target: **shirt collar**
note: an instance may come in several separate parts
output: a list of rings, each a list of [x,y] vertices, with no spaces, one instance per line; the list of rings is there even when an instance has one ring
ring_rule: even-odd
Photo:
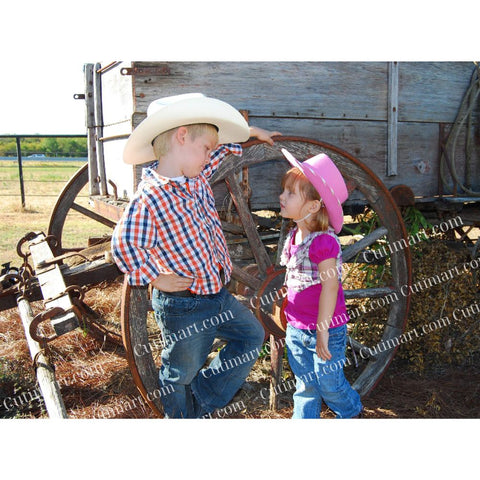
[[[180,184],[184,184],[187,182],[187,178],[184,176],[176,177],[172,178],[163,176],[157,173],[156,169],[158,166],[158,161],[157,161],[143,168],[142,173],[142,180],[147,180],[153,181],[162,185],[165,185],[169,183]]]

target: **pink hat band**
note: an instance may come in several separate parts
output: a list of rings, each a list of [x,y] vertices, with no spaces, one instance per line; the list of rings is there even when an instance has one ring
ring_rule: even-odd
[[[329,216],[329,220],[336,233],[339,233],[343,224],[343,212],[342,205],[348,197],[348,191],[344,180],[340,172],[331,159],[325,154],[321,153],[301,163],[289,152],[282,147],[282,152],[290,163],[302,171],[318,192],[324,204]]]

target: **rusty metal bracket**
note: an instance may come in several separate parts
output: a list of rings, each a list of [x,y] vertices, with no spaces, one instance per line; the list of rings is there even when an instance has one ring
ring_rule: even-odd
[[[48,370],[53,374],[55,374],[55,365],[53,364],[43,362],[39,361],[41,356],[47,357],[50,350],[49,349],[48,345],[46,345],[46,346],[38,351],[35,355],[32,361],[32,365],[35,371],[36,372],[39,367],[40,367],[44,368]]]
[[[23,237],[18,241],[16,249],[18,256],[26,260],[30,254],[28,253],[23,253],[22,248],[22,247],[26,242],[30,242],[32,240],[37,237],[38,234],[35,232],[29,232]]]
[[[44,345],[49,342],[57,338],[60,336],[56,334],[49,337],[38,335],[37,330],[39,324],[56,316],[67,313],[63,308],[59,307],[54,307],[47,310],[36,315],[33,319],[29,327],[29,333],[32,339],[36,341],[41,345]]]
[[[167,76],[171,75],[171,71],[169,65],[163,65],[156,67],[133,67],[131,68],[125,67],[120,70],[121,75],[150,76]]]
[[[78,285],[69,285],[64,291],[59,293],[55,296],[44,300],[45,303],[53,302],[69,293],[72,303],[75,303],[75,300],[83,301],[84,295],[85,295],[86,287],[82,287]]]
[[[118,190],[116,185],[112,180],[108,180],[108,183],[112,186],[113,190],[113,196],[115,201],[119,200],[118,199]]]

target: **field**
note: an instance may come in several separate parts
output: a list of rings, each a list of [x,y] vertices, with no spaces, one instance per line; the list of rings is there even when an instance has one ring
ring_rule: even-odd
[[[15,161],[1,161],[0,166],[0,196],[1,200],[0,223],[3,227],[0,239],[0,265],[6,262],[12,262],[12,266],[21,261],[16,252],[17,242],[27,233],[31,231],[40,231],[47,232],[50,215],[57,198],[67,182],[78,169],[84,164],[80,162],[42,162],[28,161],[23,163],[23,173],[25,197],[25,206],[22,208],[18,167]],[[73,212],[67,219],[64,235],[65,241],[74,243],[94,232],[100,235],[109,231],[77,213]],[[79,195],[78,203],[86,205],[88,201],[88,191],[86,190]]]
[[[364,400],[365,418],[480,418],[480,348],[479,315],[472,315],[459,326],[452,325],[411,344],[401,345],[393,362],[375,390]],[[140,397],[133,383],[122,346],[105,343],[80,328],[52,343],[49,354],[54,364],[68,413],[71,418],[152,418],[152,413]],[[18,267],[20,260],[16,253],[16,243],[27,231],[47,230],[49,215],[58,194],[71,176],[81,165],[68,163],[47,164],[28,162],[24,170],[26,201],[25,209],[20,206],[17,166],[4,161],[0,165],[0,180],[2,200],[0,250],[0,263],[10,262]],[[45,417],[46,413],[38,391],[24,334],[16,309],[0,312],[0,418],[22,418]],[[255,365],[245,385],[224,412],[218,412],[218,418],[289,418],[292,411],[292,389],[281,393],[278,410],[270,410],[266,393],[269,386],[270,357],[263,354]],[[412,297],[412,305],[407,330],[411,330],[428,320],[452,315],[457,307],[474,304],[478,297],[478,283],[475,275],[460,276]],[[430,243],[419,246],[413,256],[414,282],[441,272],[468,259],[468,249],[461,244],[453,247],[439,237]],[[110,284],[88,292],[90,304],[114,316],[118,314],[119,284]],[[108,228],[100,232],[98,224],[92,224],[77,213],[69,219],[69,227],[64,233],[68,240],[74,242],[80,237],[108,233]],[[286,361],[283,378],[286,382],[292,377]],[[333,413],[325,408],[323,415],[332,419]],[[84,192],[80,201],[87,203],[88,193]],[[36,313],[42,306],[37,302],[34,307]]]

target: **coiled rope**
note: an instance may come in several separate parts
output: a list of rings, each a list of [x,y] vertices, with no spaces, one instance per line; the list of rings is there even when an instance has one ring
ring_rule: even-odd
[[[464,96],[457,116],[443,148],[441,152],[440,161],[440,175],[444,187],[451,188],[450,180],[446,175],[445,169],[447,167],[456,185],[464,191],[472,196],[480,196],[480,192],[471,189],[470,178],[473,172],[473,162],[472,158],[473,148],[473,139],[472,116],[473,111],[478,102],[480,94],[480,66],[475,61],[475,67],[472,74],[470,84]],[[465,166],[465,184],[461,181],[457,172],[455,158],[455,152],[457,147],[457,143],[463,127],[466,122],[466,129],[465,154],[466,161]]]

